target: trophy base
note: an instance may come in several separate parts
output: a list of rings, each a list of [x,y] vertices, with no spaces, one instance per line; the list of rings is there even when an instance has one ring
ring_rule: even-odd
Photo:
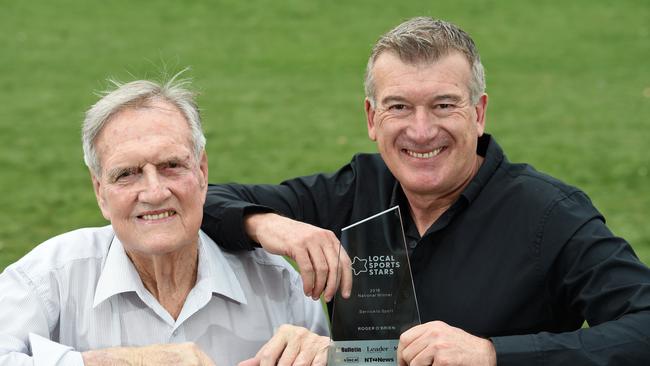
[[[343,341],[332,341],[328,350],[328,366],[375,365],[397,365],[397,350],[399,339],[389,339],[387,340],[365,340]]]

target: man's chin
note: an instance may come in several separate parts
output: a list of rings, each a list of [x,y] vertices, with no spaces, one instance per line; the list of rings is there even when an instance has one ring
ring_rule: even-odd
[[[137,243],[130,245],[124,244],[125,248],[130,251],[138,253],[139,255],[152,256],[160,256],[172,254],[187,249],[192,243],[186,238],[181,239],[179,238],[173,238],[168,236],[154,235],[150,236],[141,236]]]

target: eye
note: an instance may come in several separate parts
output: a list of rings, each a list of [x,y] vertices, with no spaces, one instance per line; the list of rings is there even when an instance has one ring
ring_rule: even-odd
[[[404,104],[393,104],[388,107],[389,110],[394,110],[399,111],[404,110],[408,107]]]
[[[126,168],[128,169],[124,169],[120,170],[113,175],[113,177],[112,181],[115,182],[124,182],[137,173],[138,169],[136,168]]]
[[[454,107],[455,105],[447,103],[437,104],[437,108],[442,109],[449,109]]]
[[[174,174],[180,171],[180,169],[185,167],[185,166],[181,161],[177,160],[171,160],[158,165],[159,172],[160,171],[167,174]]]

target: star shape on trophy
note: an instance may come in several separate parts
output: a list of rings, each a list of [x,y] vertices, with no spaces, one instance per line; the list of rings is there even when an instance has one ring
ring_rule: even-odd
[[[368,271],[367,266],[367,259],[362,259],[356,256],[355,256],[351,265],[354,275],[356,276],[360,274]]]

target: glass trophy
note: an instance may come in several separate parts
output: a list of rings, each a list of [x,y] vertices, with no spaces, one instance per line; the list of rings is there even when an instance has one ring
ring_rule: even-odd
[[[331,330],[332,342],[328,351],[328,366],[353,365],[397,365],[396,351],[401,333],[420,323],[418,307],[410,267],[399,206],[387,210],[342,229],[341,242],[352,262],[353,285],[350,298],[344,300],[339,291],[334,300]]]

